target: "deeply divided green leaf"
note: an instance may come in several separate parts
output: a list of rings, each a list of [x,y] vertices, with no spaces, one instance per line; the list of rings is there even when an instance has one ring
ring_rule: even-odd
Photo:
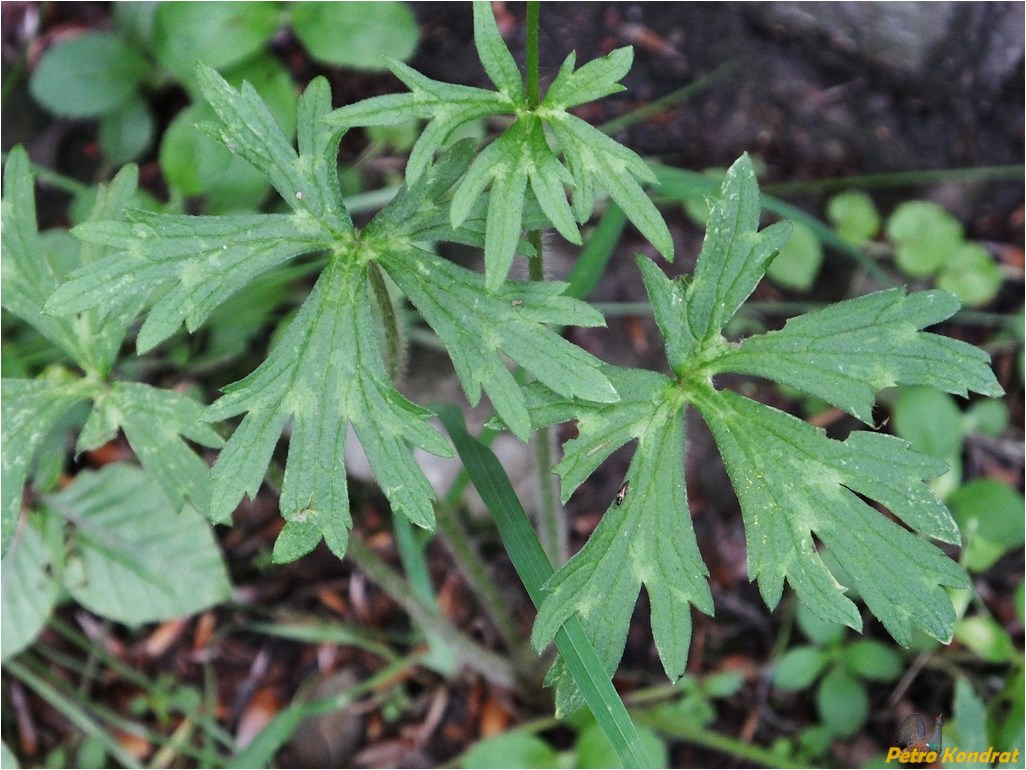
[[[796,386],[870,422],[874,397],[881,388],[900,383],[931,384],[954,393],[1001,393],[983,352],[963,343],[919,331],[952,315],[958,303],[946,293],[892,290],[837,304],[791,321],[782,331],[754,336],[735,346],[723,339],[721,331],[762,278],[770,261],[786,241],[790,226],[783,222],[759,232],[759,196],[751,161],[745,155],[728,171],[720,199],[711,205],[708,233],[692,280],[669,280],[649,259],[637,258],[675,379],[649,372],[605,370],[622,399],[610,405],[585,404],[537,384],[528,388],[528,407],[534,427],[576,419],[579,436],[564,444],[565,457],[555,469],[562,477],[564,500],[613,451],[633,439],[638,442],[621,497],[611,505],[584,548],[549,581],[532,639],[540,647],[572,616],[579,616],[609,672],[616,668],[640,586],[645,585],[651,602],[653,632],[664,669],[674,679],[685,666],[691,605],[712,613],[705,568],[695,545],[683,484],[684,406],[693,404],[712,430],[742,508],[748,545],[749,572],[770,608],[778,604],[786,581],[810,610],[825,620],[861,629],[862,617],[846,590],[853,588],[899,643],[908,645],[916,628],[942,641],[951,639],[956,618],[946,588],[968,586],[964,571],[925,538],[958,544],[960,535],[951,515],[924,482],[945,472],[945,463],[912,449],[903,439],[857,431],[841,442],[795,417],[714,386],[713,376],[721,372],[754,373]],[[572,683],[559,661],[547,680],[557,686],[557,703],[568,708],[578,702]],[[829,552],[838,575],[829,569],[820,549]],[[886,507],[897,521],[879,513],[874,504]],[[590,162],[586,149],[572,162]]]
[[[632,49],[621,48],[574,71],[575,56],[568,57],[541,106],[528,105],[518,67],[500,35],[488,3],[474,3],[475,41],[484,67],[498,92],[436,82],[395,61],[391,69],[412,90],[408,95],[376,97],[335,111],[326,120],[334,126],[364,126],[401,122],[414,117],[431,119],[414,148],[406,171],[409,182],[417,182],[449,135],[462,124],[491,115],[515,115],[512,125],[478,157],[458,187],[451,212],[453,227],[458,227],[486,189],[492,191],[487,216],[485,259],[488,290],[495,290],[506,277],[526,225],[521,207],[528,181],[548,221],[570,242],[581,243],[577,225],[589,219],[594,206],[596,188],[604,188],[630,219],[666,259],[673,259],[673,241],[663,220],[639,182],[655,183],[655,177],[639,156],[566,111],[573,106],[622,90],[618,82],[631,66]],[[562,162],[547,140],[545,129],[551,130],[564,157]],[[572,190],[572,203],[567,202],[566,187]]]
[[[844,443],[829,439],[824,432],[794,417],[726,390],[697,399],[695,404],[713,432],[741,504],[747,535],[750,577],[757,579],[764,599],[772,608],[779,600],[785,578],[804,603],[823,619],[861,629],[861,617],[842,586],[825,566],[812,535],[832,554],[867,604],[901,645],[909,645],[914,625],[941,641],[950,639],[956,616],[944,588],[968,586],[963,570],[935,547],[882,515],[861,498],[877,499],[908,525],[932,537],[958,543],[958,530],[948,512],[922,481],[943,472],[943,464],[913,451],[904,441],[880,434],[853,432]]]
[[[581,302],[562,295],[565,283],[508,282],[493,293],[487,293],[479,275],[413,247],[406,251],[383,255],[380,263],[445,343],[469,401],[476,405],[483,385],[495,409],[517,436],[526,440],[531,428],[524,395],[498,352],[517,362],[555,392],[598,402],[611,402],[618,398],[596,359],[543,325],[542,321],[583,326],[601,325],[601,316]]]
[[[473,5],[475,41],[479,57],[490,79],[498,90],[504,93],[514,102],[520,102],[524,99],[523,84],[520,72],[512,55],[502,39],[489,3],[476,1]]]
[[[449,454],[446,442],[424,422],[429,413],[400,397],[388,380],[372,326],[367,268],[340,258],[331,263],[267,360],[248,377],[226,389],[225,395],[208,410],[207,420],[221,420],[245,412],[246,416],[215,463],[210,511],[215,520],[227,519],[244,494],[256,495],[275,446],[290,418],[292,433],[280,504],[286,519],[301,515],[318,519],[328,540],[342,550],[345,545],[330,528],[336,520],[350,526],[344,463],[347,426],[351,422],[366,452],[380,484],[395,509],[423,527],[433,525],[432,490],[409,451],[415,445],[437,454]]]
[[[871,424],[874,399],[879,390],[899,384],[928,385],[965,397],[970,390],[994,397],[1001,394],[985,352],[961,341],[918,331],[951,316],[959,307],[954,295],[935,290],[907,295],[903,288],[894,288],[828,306],[822,310],[791,319],[782,330],[752,337],[723,355],[715,364],[717,370],[762,376],[810,393]]]

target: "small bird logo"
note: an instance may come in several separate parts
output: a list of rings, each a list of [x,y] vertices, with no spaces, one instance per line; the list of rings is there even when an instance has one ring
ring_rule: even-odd
[[[943,715],[938,715],[935,721],[933,734],[928,737],[926,722],[919,713],[911,715],[902,721],[895,737],[895,744],[903,748],[920,751],[939,752],[941,748],[941,739],[943,720]]]

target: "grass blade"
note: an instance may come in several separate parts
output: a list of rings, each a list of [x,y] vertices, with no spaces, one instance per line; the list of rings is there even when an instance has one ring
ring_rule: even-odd
[[[501,464],[492,452],[467,432],[461,412],[453,405],[436,405],[435,410],[450,436],[456,449],[478,492],[494,517],[504,544],[535,606],[539,606],[544,596],[542,585],[554,572]],[[577,618],[573,617],[567,621],[556,635],[556,644],[595,718],[626,768],[649,767],[650,762],[636,729]]]

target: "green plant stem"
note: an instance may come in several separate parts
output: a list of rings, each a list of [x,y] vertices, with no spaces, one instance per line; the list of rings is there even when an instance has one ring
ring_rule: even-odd
[[[261,732],[226,765],[230,768],[268,767],[276,753],[293,735],[303,720],[341,710],[370,693],[387,688],[406,671],[422,663],[422,655],[412,655],[395,661],[355,686],[333,696],[310,702],[296,702],[279,711]]]
[[[483,560],[473,546],[471,538],[450,510],[440,509],[436,518],[437,529],[460,567],[471,589],[485,607],[505,645],[514,657],[521,658],[531,651],[525,648],[525,637],[518,627],[508,609],[508,603],[489,573]]]
[[[515,681],[514,670],[507,660],[470,639],[440,614],[436,608],[429,605],[414,594],[403,578],[356,536],[351,536],[347,552],[357,566],[408,613],[421,627],[431,630],[453,647],[462,661],[489,681],[504,687],[512,687]]]
[[[565,561],[568,540],[566,520],[558,501],[553,478],[550,472],[552,465],[552,436],[549,427],[541,427],[535,434],[534,438],[539,492],[538,527],[543,550],[551,563],[557,566]],[[539,0],[530,0],[527,4],[526,89],[529,106],[533,109],[539,102],[539,26],[540,4]],[[541,281],[545,280],[543,239],[540,231],[534,230],[527,235],[535,253],[529,260],[529,276],[532,281]]]
[[[79,194],[88,190],[89,186],[77,180],[59,173],[33,162],[31,166],[32,172],[38,182],[44,183],[73,195]],[[0,163],[7,164],[8,152],[0,153]]]
[[[526,37],[526,79],[528,104],[532,109],[539,104],[539,26],[540,4],[539,0],[530,0],[527,4]]]
[[[534,440],[539,494],[538,500],[539,504],[537,519],[539,538],[545,553],[551,563],[557,567],[566,561],[566,554],[568,541],[566,517],[559,502],[555,488],[555,479],[550,471],[552,467],[552,434],[549,426],[543,426],[535,432]],[[544,281],[543,240],[540,231],[532,231],[527,238],[536,251],[529,264],[529,275],[532,281]]]
[[[123,679],[134,685],[152,697],[156,692],[153,680],[109,653],[101,643],[94,643],[55,614],[48,622],[48,626],[70,643],[85,653],[95,652],[96,659]],[[235,744],[233,736],[225,731],[208,715],[214,713],[213,708],[201,713],[186,712],[175,708],[204,728],[204,734],[233,751]],[[39,654],[57,664],[74,671],[80,671],[81,664],[69,656],[60,655],[54,648],[40,644],[36,649]]]

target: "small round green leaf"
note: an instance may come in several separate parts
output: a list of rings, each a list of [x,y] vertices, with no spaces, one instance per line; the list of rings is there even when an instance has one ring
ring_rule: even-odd
[[[948,459],[959,454],[964,439],[962,414],[952,397],[934,388],[925,386],[903,387],[893,409],[894,428],[897,435],[910,442],[916,450],[944,459]]]
[[[970,649],[981,658],[991,663],[1002,663],[1014,661],[1018,654],[1015,645],[1008,634],[993,618],[978,615],[961,620],[956,626],[954,638]]]
[[[1002,399],[990,398],[984,398],[972,403],[966,413],[966,428],[967,432],[975,431],[991,437],[998,437],[1006,430],[1009,420],[1008,407]]]
[[[804,753],[814,757],[818,757],[826,754],[834,740],[834,736],[828,728],[822,725],[817,725],[801,731],[798,738],[798,743]],[[788,761],[795,762],[789,755],[786,759],[782,759],[782,763]]]
[[[1003,273],[990,253],[979,244],[970,242],[963,245],[947,262],[942,268],[937,278],[937,286],[956,295],[965,306],[979,306],[990,302],[997,294],[1003,282]]]
[[[87,33],[56,45],[45,54],[32,76],[29,85],[32,96],[54,114],[73,117],[96,117],[116,109],[131,99],[151,68],[143,55],[113,33]]]
[[[843,657],[848,669],[849,673],[859,678],[882,682],[892,682],[900,676],[904,668],[904,661],[902,657],[893,647],[872,639],[860,639],[847,646],[844,650]]]
[[[963,245],[964,237],[962,225],[951,214],[936,204],[925,201],[910,201],[900,205],[891,216],[886,227],[887,236],[896,245],[896,260],[899,267],[909,276],[921,277],[933,274],[949,261]]]
[[[205,105],[193,105],[180,112],[167,129],[160,150],[160,163],[166,180],[175,191],[186,197],[204,195],[206,213],[221,213],[251,209],[259,205],[268,194],[269,184],[262,174],[246,161],[232,154],[217,141],[197,128],[196,123],[215,119],[215,114]]]
[[[117,32],[143,50],[150,49],[152,42],[154,20],[159,3],[155,2],[122,2],[113,4],[112,9],[113,23]]]
[[[723,671],[706,676],[701,682],[701,690],[708,696],[712,698],[723,698],[731,696],[741,689],[745,681],[744,675],[737,671]]]
[[[799,603],[796,618],[798,626],[809,640],[823,646],[832,644],[841,641],[847,632],[847,627],[839,623],[826,621],[817,616],[804,604]]]
[[[156,56],[165,68],[184,82],[192,83],[197,62],[201,61],[216,69],[221,69],[240,62],[263,48],[279,25],[280,12],[275,2],[169,2],[158,5],[154,22],[153,39]]]
[[[966,484],[954,492],[948,499],[948,504],[963,533],[966,544],[965,562],[968,569],[975,573],[988,569],[1004,554],[1021,547],[1024,542],[1023,510],[1024,506],[1023,496],[1009,486],[993,479],[977,479]]]
[[[879,230],[881,221],[875,205],[868,194],[860,190],[848,190],[832,197],[827,204],[827,216],[840,237],[853,244],[859,244],[873,238]]]
[[[477,742],[463,757],[462,768],[551,768],[559,766],[559,757],[556,751],[543,741],[535,736],[522,732],[510,732]]]
[[[976,479],[966,484],[953,494],[947,503],[960,527],[974,526],[976,532],[994,541],[1002,543],[1010,550],[1020,547],[1024,542],[1024,530],[1023,521],[1024,497],[1010,486],[994,479]]]
[[[793,223],[794,227],[790,238],[767,268],[767,274],[776,284],[801,291],[806,291],[812,286],[819,271],[823,257],[822,247],[818,239],[809,228],[799,223]]]
[[[782,690],[799,690],[809,687],[820,674],[829,657],[825,651],[813,646],[799,646],[791,649],[776,662],[773,669],[773,684]]]
[[[824,725],[835,735],[850,736],[856,733],[867,720],[869,708],[869,701],[864,685],[848,673],[843,666],[837,666],[826,675],[819,686],[816,698],[817,708]]]
[[[376,71],[387,69],[386,56],[401,60],[407,60],[415,49],[419,38],[419,28],[413,14],[405,2],[299,2],[288,6],[294,31],[313,58],[325,63],[356,69]]]
[[[121,165],[138,158],[148,147],[153,137],[154,123],[152,116],[145,102],[141,99],[131,99],[115,111],[105,114],[100,121],[98,138],[104,155],[112,164]]]

